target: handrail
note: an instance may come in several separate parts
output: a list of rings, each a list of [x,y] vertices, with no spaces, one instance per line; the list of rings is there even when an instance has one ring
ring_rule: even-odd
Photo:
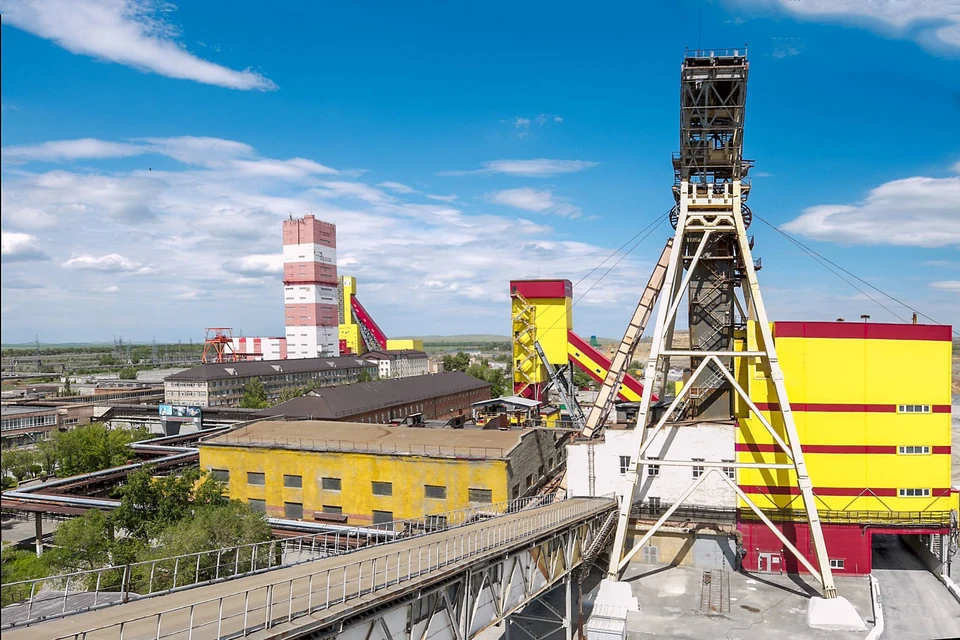
[[[405,550],[391,551],[363,560],[259,586],[217,598],[213,598],[62,636],[56,640],[85,640],[89,634],[101,638],[111,630],[119,638],[149,630],[151,636],[157,639],[186,635],[192,638],[195,631],[215,625],[217,637],[247,635],[252,631],[269,629],[277,624],[292,621],[401,583],[522,540],[526,540],[592,513],[601,513],[616,504],[608,499],[585,499],[565,502],[557,509],[532,511],[523,517],[491,524],[441,541],[425,543]]]

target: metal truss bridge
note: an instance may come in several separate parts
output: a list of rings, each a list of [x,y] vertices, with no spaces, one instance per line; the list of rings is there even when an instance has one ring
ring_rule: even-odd
[[[558,613],[557,630],[564,629],[567,639],[573,636],[571,588],[575,569],[598,554],[615,522],[616,502],[612,497],[563,499],[543,506],[521,509],[469,524],[314,561],[155,596],[5,630],[4,640],[51,638],[59,640],[120,640],[232,638],[324,638],[335,635],[362,640],[427,639],[466,640],[517,612],[555,587],[566,586],[566,611]]]

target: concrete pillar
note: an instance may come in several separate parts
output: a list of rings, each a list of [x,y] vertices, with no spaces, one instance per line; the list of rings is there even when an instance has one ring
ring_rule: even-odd
[[[35,512],[35,545],[37,558],[38,557],[42,556],[43,550],[43,535],[42,512]]]
[[[564,580],[565,600],[564,620],[565,632],[565,636],[566,640],[573,640],[573,618],[572,595],[572,572],[568,572]]]

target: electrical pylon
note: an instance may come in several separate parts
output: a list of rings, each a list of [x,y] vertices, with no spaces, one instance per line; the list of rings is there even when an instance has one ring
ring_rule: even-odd
[[[638,448],[626,475],[628,487],[621,502],[617,530],[607,576],[614,581],[633,556],[708,476],[719,475],[822,585],[825,598],[834,598],[836,593],[822,529],[756,273],[759,267],[751,256],[752,240],[746,233],[752,217],[745,203],[751,189],[747,173],[752,164],[741,157],[748,67],[745,50],[687,51],[681,71],[681,151],[674,155],[676,205],[670,215],[676,230],[659,300],[651,350],[643,378],[643,391],[637,419]],[[655,463],[704,467],[704,471],[630,550],[624,552],[636,486],[646,460],[645,453],[658,433],[682,416],[689,419],[733,419],[733,398],[738,397],[786,455],[790,463],[710,463],[663,459]],[[820,571],[812,565],[737,485],[721,471],[720,465],[738,468],[794,469]],[[738,372],[754,367],[764,372],[772,384],[783,426],[781,435],[763,415],[736,378]],[[655,424],[648,423],[654,386],[659,382],[661,398],[666,386],[671,357],[689,359],[691,376]],[[673,339],[679,308],[686,297],[690,342],[687,349],[675,348]],[[750,339],[739,345],[735,340],[755,328],[757,337],[755,350]]]

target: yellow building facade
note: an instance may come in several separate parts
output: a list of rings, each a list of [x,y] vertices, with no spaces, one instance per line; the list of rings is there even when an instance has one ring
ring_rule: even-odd
[[[773,325],[774,338],[800,440],[820,510],[837,511],[944,512],[957,508],[956,496],[951,494],[951,329],[945,326],[852,323],[778,322]],[[738,470],[738,484],[760,508],[802,509],[793,470],[743,469]],[[761,423],[747,411],[746,404],[738,399],[737,457],[739,462],[789,462]],[[736,373],[755,404],[785,439],[782,421],[768,374],[753,362]],[[752,324],[739,348],[757,349],[758,333]]]
[[[568,357],[568,334],[573,325],[572,304],[572,283],[568,280],[520,280],[510,282],[511,300],[511,316],[513,320],[513,363],[515,390],[519,394],[527,387],[544,385],[549,379],[546,369],[535,352],[534,343],[539,342],[548,360],[556,366],[566,364]],[[532,396],[538,398],[541,394],[537,393]]]
[[[282,422],[262,421],[200,444],[200,467],[225,482],[230,498],[247,502],[270,517],[322,521],[342,521],[354,525],[376,524],[446,512],[486,503],[496,503],[519,497],[558,462],[564,448],[557,449],[554,430],[501,431],[428,429],[354,423],[307,421]]]

